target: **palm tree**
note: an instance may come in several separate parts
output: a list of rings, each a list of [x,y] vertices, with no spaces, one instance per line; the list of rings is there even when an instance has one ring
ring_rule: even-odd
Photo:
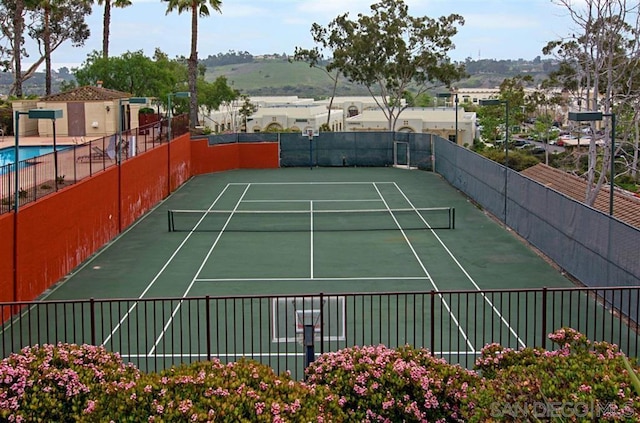
[[[168,14],[176,9],[180,15],[184,11],[191,11],[191,46],[190,55],[187,61],[188,65],[188,81],[190,96],[190,121],[192,126],[198,126],[198,120],[197,107],[198,107],[196,86],[197,76],[197,62],[198,64],[197,50],[198,17],[205,17],[210,15],[209,6],[216,11],[221,12],[222,0],[162,0],[168,2],[166,14]]]
[[[103,22],[103,46],[102,50],[103,58],[107,59],[109,57],[108,53],[109,47],[110,23],[111,19],[111,7],[124,8],[132,5],[132,1],[128,0],[97,0],[97,5],[104,5]]]

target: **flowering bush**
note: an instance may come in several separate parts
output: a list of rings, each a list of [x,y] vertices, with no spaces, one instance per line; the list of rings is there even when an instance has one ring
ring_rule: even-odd
[[[18,354],[13,354],[0,362],[0,421],[20,422],[25,421],[68,421],[72,415],[79,418],[85,413],[91,413],[95,408],[99,387],[109,383],[117,384],[125,382],[135,382],[140,376],[139,371],[131,365],[125,365],[118,354],[108,353],[105,349],[88,345],[57,344],[27,347]]]
[[[255,422],[304,422],[341,421],[342,411],[336,401],[332,401],[324,388],[316,388],[292,380],[288,374],[276,375],[271,368],[251,360],[242,359],[234,363],[224,364],[216,359],[209,362],[199,362],[170,369],[157,374],[149,374],[127,389],[108,389],[111,396],[107,407],[97,420],[133,421],[168,422],[182,421],[203,422],[213,421],[228,422],[250,421]]]
[[[631,373],[637,368],[626,362],[615,345],[591,341],[575,330],[565,328],[548,335],[558,348],[553,351],[530,348],[515,350],[492,344],[486,346],[476,362],[476,371],[468,371],[431,356],[427,350],[414,348],[354,347],[320,356],[307,370],[307,382],[294,382],[288,374],[277,375],[268,366],[249,360],[226,364],[216,360],[185,365],[158,373],[142,373],[132,365],[124,364],[119,355],[98,347],[64,344],[29,347],[0,361],[0,422],[55,421],[93,422],[169,422],[182,421],[205,422],[367,422],[544,421],[640,421],[640,398],[632,385]]]
[[[465,409],[465,419],[472,421],[536,421],[554,418],[559,421],[640,421],[640,401],[631,384],[631,380],[617,346],[602,342],[591,342],[582,334],[570,328],[562,328],[548,336],[559,347],[555,351],[529,348],[514,350],[495,344],[486,345],[476,363],[476,368],[484,376],[476,390],[472,392],[466,400],[475,407]]]
[[[395,350],[380,346],[375,347],[352,347],[333,353],[326,353],[307,368],[307,382],[320,386],[326,386],[336,395],[340,404],[347,412],[349,421],[358,422],[436,422],[461,421],[460,407],[467,393],[473,391],[478,379],[476,375],[458,366],[449,365],[443,360],[435,358],[425,349],[417,349],[407,346]]]

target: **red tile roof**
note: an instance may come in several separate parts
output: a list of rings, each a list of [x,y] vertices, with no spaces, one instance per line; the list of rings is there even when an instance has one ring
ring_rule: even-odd
[[[522,171],[521,174],[580,202],[584,202],[586,197],[587,181],[580,177],[569,174],[559,169],[553,168],[543,164],[538,164]],[[614,190],[614,217],[634,227],[640,227],[640,199],[632,194],[622,191]],[[609,184],[600,189],[593,207],[605,213],[609,214]]]
[[[81,101],[83,102],[88,101],[111,101],[123,98],[130,98],[131,94],[115,90],[113,90],[95,86],[83,86],[72,90],[47,96],[40,99],[43,101],[55,102],[56,101],[64,102]]]

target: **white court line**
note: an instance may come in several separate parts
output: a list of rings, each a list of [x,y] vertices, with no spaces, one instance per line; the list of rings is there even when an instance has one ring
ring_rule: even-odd
[[[389,211],[390,214],[404,238],[412,252],[419,265],[428,277],[432,286],[436,291],[440,291],[438,287],[433,280],[433,279],[420,258],[406,234],[397,220],[388,204],[375,182],[373,185],[382,200]],[[456,317],[452,312],[448,304],[441,294],[438,294],[454,322],[469,348],[473,351],[476,350],[469,340],[467,335],[460,325]]]
[[[274,200],[267,199],[263,200],[244,200],[243,203],[307,203],[311,200],[301,199],[294,199]],[[373,199],[315,199],[311,201],[317,202],[328,203],[337,202],[341,203],[352,202],[378,202],[382,201],[378,198]]]
[[[194,232],[190,231],[187,235],[157,273],[139,296],[138,299],[142,299],[149,290],[155,283],[187,242]],[[119,329],[123,323],[137,306],[138,303],[134,303],[123,316],[118,323],[112,330],[110,334],[105,338],[101,344],[102,347],[107,344],[113,336]],[[211,210],[226,191],[229,185],[227,185],[216,198],[207,210]],[[204,220],[205,216],[204,214],[196,224],[194,230]]]
[[[219,357],[230,358],[243,357],[247,358],[256,357],[266,357],[270,358],[285,357],[300,357],[305,356],[305,352],[266,352],[248,352],[231,353],[211,353],[211,357]],[[193,353],[189,354],[173,353],[164,353],[162,354],[121,354],[120,356],[127,359],[156,358],[206,358],[209,356],[204,353]],[[471,356],[476,355],[480,355],[481,351],[436,351],[431,354],[436,355],[463,356],[467,355]],[[316,353],[315,356],[320,356],[322,353]]]
[[[248,182],[245,189],[236,204],[234,208],[221,229],[212,245],[204,258],[195,275],[182,296],[184,300],[193,286],[197,278],[206,264],[214,249],[223,235],[226,228],[229,224],[233,216],[233,212],[236,211],[252,184]],[[164,336],[164,334],[172,323],[175,316],[181,307],[183,300],[181,300],[176,307],[167,321],[162,331],[157,338],[153,346],[149,352],[152,355],[156,348]],[[204,219],[204,217],[200,220]]]
[[[431,228],[431,232],[452,259],[463,273],[473,285],[477,291],[482,291],[475,281],[464,268],[454,255],[434,230]],[[523,347],[526,347],[526,345],[509,323],[491,301],[483,292],[481,295],[516,339],[519,344]],[[411,207],[416,208],[400,188],[394,183],[397,189],[405,199]],[[417,213],[422,221],[429,227],[428,223],[420,213]]]
[[[406,277],[390,276],[360,277],[322,277],[316,278],[303,277],[295,278],[297,277],[273,278],[208,278],[196,279],[196,282],[263,282],[286,281],[298,281],[302,282],[313,281],[350,281],[389,280],[430,280],[429,275],[423,276],[410,276]]]
[[[395,184],[395,182],[391,181],[368,182],[364,181],[354,181],[352,182],[344,181],[342,182],[252,182],[251,185],[257,185],[255,186],[266,185],[360,185],[383,184]],[[237,182],[239,183],[233,183],[233,182],[228,185],[245,185],[248,183]]]
[[[314,277],[314,231],[313,208],[313,201],[309,201],[310,223],[310,278],[313,279]]]

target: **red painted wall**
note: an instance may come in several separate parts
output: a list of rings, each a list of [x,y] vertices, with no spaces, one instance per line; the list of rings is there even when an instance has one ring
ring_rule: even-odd
[[[170,144],[165,144],[123,162],[120,167],[115,166],[19,209],[17,228],[18,245],[17,254],[17,292],[14,292],[13,259],[14,248],[13,243],[14,217],[13,213],[0,214],[0,232],[3,238],[0,247],[0,302],[23,301],[33,300],[74,269],[105,244],[119,234],[119,228],[125,229],[193,175],[242,168],[277,168],[279,163],[277,143],[249,143],[209,146],[207,140],[191,141],[189,133],[175,139]],[[7,316],[0,316],[4,320]]]
[[[19,209],[17,230],[18,234],[18,291],[16,296],[18,300],[32,300],[76,267],[103,245],[118,235],[117,180],[117,168],[113,167],[93,177],[80,182],[40,201],[34,202]]]
[[[0,267],[0,302],[12,301],[14,297],[13,286],[13,245],[14,238],[13,227],[14,213],[6,213],[0,216],[0,263],[3,263]]]
[[[191,142],[191,152],[192,174],[202,174],[242,168],[275,168],[279,167],[279,144],[274,142],[254,143],[243,143],[225,144],[210,146],[205,138],[201,140],[195,140]]]

